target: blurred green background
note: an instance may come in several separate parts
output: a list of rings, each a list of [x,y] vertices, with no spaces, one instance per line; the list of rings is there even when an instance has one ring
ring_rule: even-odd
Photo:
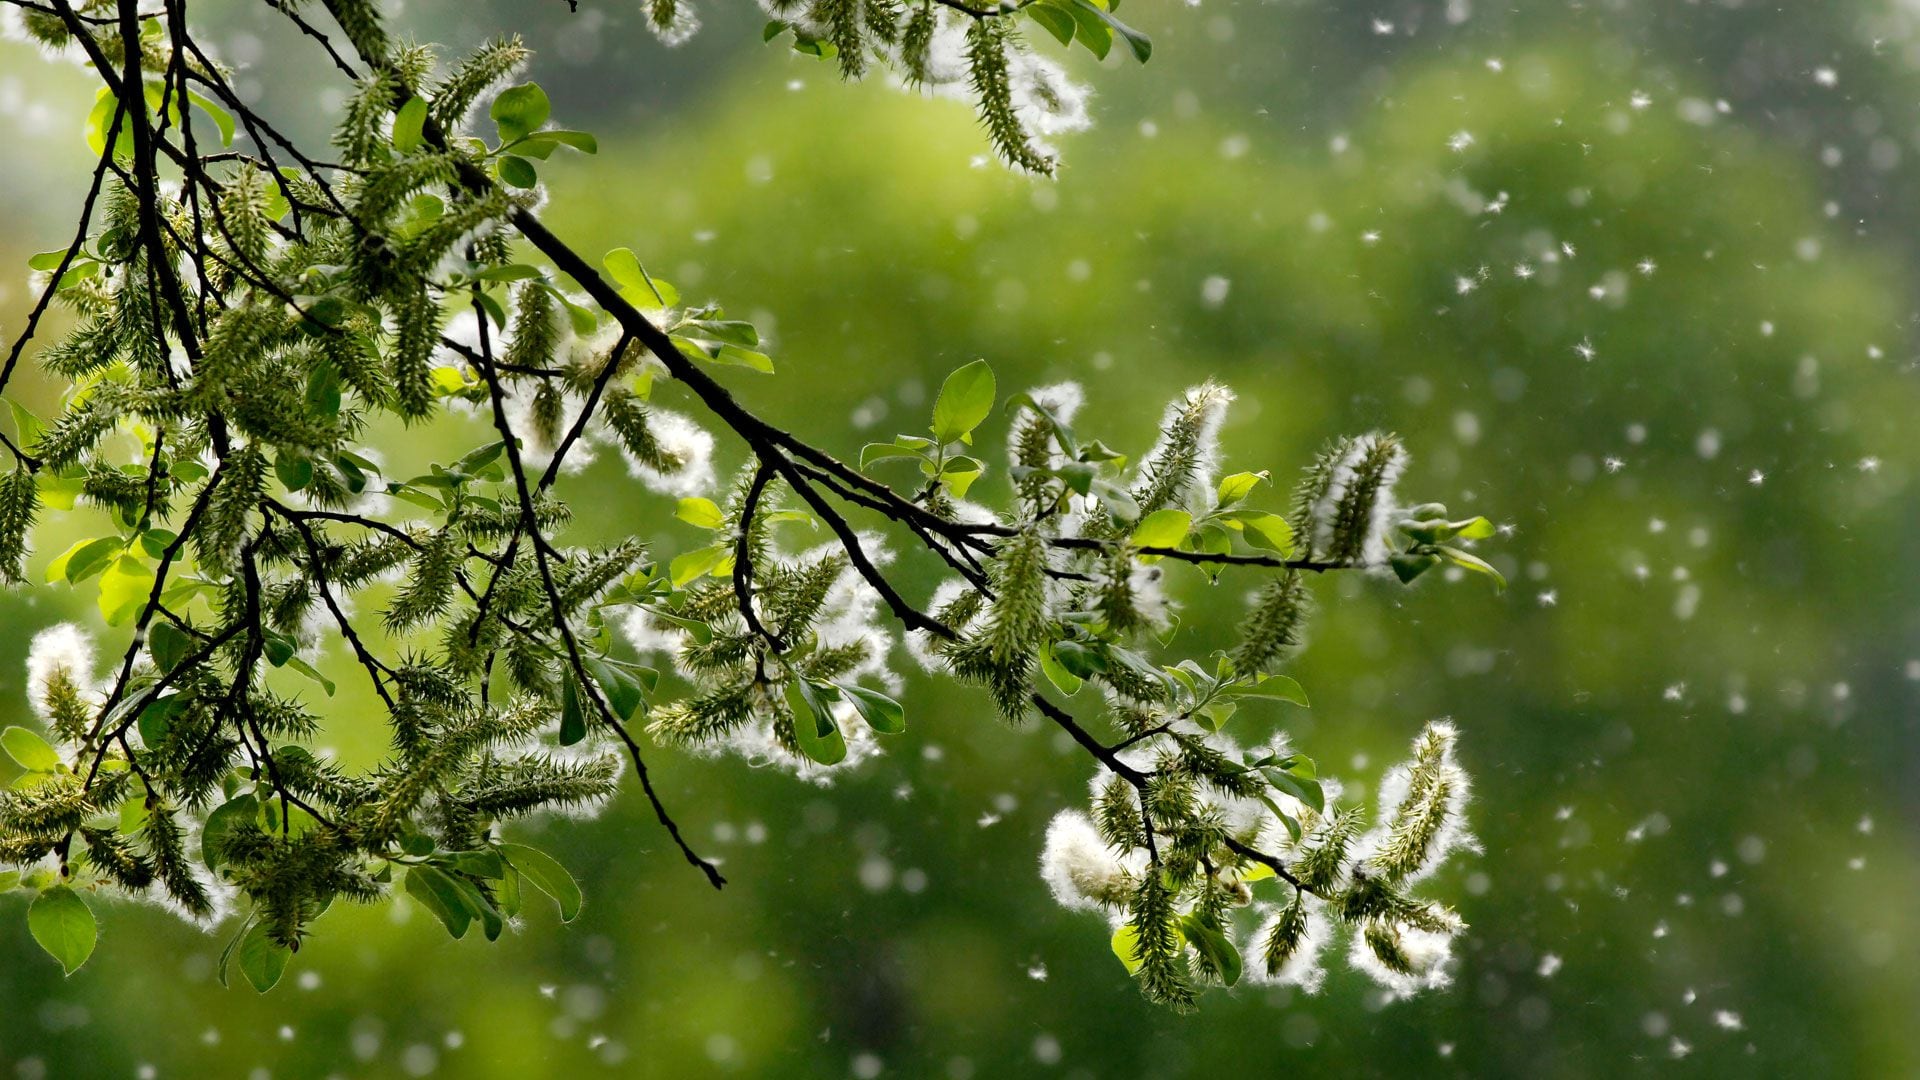
[[[1424,719],[1455,716],[1479,790],[1472,821],[1486,853],[1461,859],[1432,885],[1471,921],[1452,990],[1390,1005],[1341,965],[1318,997],[1261,988],[1214,994],[1184,1019],[1142,1003],[1092,918],[1056,908],[1034,868],[1047,818],[1082,799],[1090,763],[1049,730],[1008,731],[977,693],[910,679],[911,732],[881,761],[822,788],[774,771],[656,752],[664,797],[733,881],[716,895],[674,855],[633,792],[594,822],[556,820],[522,831],[575,868],[590,904],[571,926],[537,905],[501,943],[454,942],[407,903],[329,913],[279,989],[263,998],[212,978],[221,942],[150,908],[111,907],[94,961],[68,981],[30,942],[19,897],[0,897],[0,1062],[19,1077],[258,1077],[1514,1075],[1920,1075],[1920,800],[1920,606],[1915,291],[1920,252],[1920,41],[1911,7],[1886,0],[1787,5],[1469,2],[1128,4],[1158,46],[1152,64],[1069,62],[1096,90],[1094,129],[1065,139],[1058,182],[1029,182],[993,164],[967,107],[839,81],[830,67],[758,43],[759,10],[710,0],[692,43],[663,50],[625,2],[408,4],[417,37],[461,48],[506,28],[526,33],[560,121],[601,135],[601,155],[551,163],[549,220],[588,252],[627,244],[690,296],[715,298],[772,332],[780,374],[729,379],[751,404],[837,452],[922,423],[930,388],[957,363],[989,357],[1004,388],[1074,377],[1089,388],[1081,428],[1138,454],[1166,397],[1211,374],[1242,394],[1224,434],[1230,465],[1290,473],[1329,435],[1379,427],[1402,431],[1416,454],[1403,493],[1492,516],[1512,533],[1483,549],[1514,583],[1503,597],[1474,582],[1325,581],[1312,644],[1295,667],[1316,705],[1283,718],[1323,767],[1364,782],[1397,757]],[[0,130],[11,150],[0,205],[0,323],[16,328],[28,302],[25,256],[66,242],[89,161],[78,129],[91,93],[85,74],[0,42]],[[259,4],[203,2],[201,24],[269,113],[320,139],[340,86]],[[571,482],[587,534],[635,533],[674,546],[694,536],[607,460]],[[90,612],[91,596],[46,588],[0,598],[0,722],[21,718],[25,642],[40,625]],[[1196,651],[1225,642],[1251,578],[1180,584]],[[378,719],[344,686],[329,744],[353,761],[379,753]],[[452,423],[393,446],[393,457],[444,458],[477,437]],[[906,563],[915,596],[933,587],[931,567]],[[67,544],[58,526],[39,537],[42,560]]]

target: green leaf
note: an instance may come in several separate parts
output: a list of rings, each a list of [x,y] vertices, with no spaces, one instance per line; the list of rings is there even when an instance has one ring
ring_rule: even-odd
[[[1217,487],[1217,500],[1220,507],[1224,508],[1247,497],[1259,483],[1270,480],[1269,473],[1263,471],[1237,473],[1222,478]]]
[[[337,689],[336,684],[303,658],[295,655],[289,657],[284,665],[322,687],[327,696],[332,697]]]
[[[144,745],[150,749],[158,746],[164,739],[171,726],[173,717],[184,703],[184,698],[176,691],[169,691],[148,704],[142,709],[137,721],[137,727]]]
[[[501,93],[490,106],[489,115],[495,121],[502,143],[508,143],[530,134],[546,122],[551,114],[551,103],[546,93],[538,84],[528,83],[509,88]]]
[[[54,747],[37,733],[21,726],[8,726],[0,735],[0,745],[12,759],[25,769],[35,772],[54,772],[62,761]]]
[[[236,128],[234,117],[225,109],[197,92],[188,91],[188,100],[207,114],[214,122],[216,127],[220,133],[223,146],[231,146],[235,138]]]
[[[64,580],[76,584],[104,569],[124,548],[124,541],[117,535],[78,541],[49,564],[46,575],[48,583]]]
[[[1054,643],[1050,650],[1062,668],[1074,676],[1084,679],[1109,670],[1110,665],[1106,656],[1095,649],[1077,641],[1063,640]]]
[[[510,154],[500,156],[497,168],[501,181],[511,187],[522,189],[533,188],[538,182],[537,170],[528,159],[518,156]]]
[[[805,756],[823,765],[835,765],[847,756],[846,742],[834,722],[825,700],[815,686],[804,679],[796,678],[787,684],[786,697],[792,712],[796,744]]]
[[[1486,575],[1493,579],[1497,591],[1504,591],[1506,584],[1504,576],[1495,568],[1484,560],[1466,551],[1448,546],[1441,546],[1437,550],[1443,557],[1467,570]]]
[[[1110,13],[1089,0],[1073,0],[1077,12],[1085,12],[1097,18],[1127,42],[1139,63],[1145,63],[1150,59],[1153,47],[1150,38],[1119,20]]]
[[[564,679],[561,717],[558,738],[561,745],[573,745],[584,739],[586,734],[586,723],[581,699],[582,693],[576,677],[570,673]]]
[[[256,922],[246,933],[241,940],[236,953],[241,972],[256,991],[264,994],[278,983],[292,955],[288,948],[272,940],[268,935],[265,923]]]
[[[542,132],[541,137],[553,140],[587,154],[597,154],[598,146],[596,137],[589,133],[582,131],[556,129]]]
[[[1115,930],[1110,940],[1110,947],[1125,967],[1129,975],[1137,975],[1142,965],[1142,961],[1139,956],[1139,939],[1137,927],[1131,922],[1126,922]]]
[[[259,803],[251,793],[238,796],[217,808],[209,814],[202,831],[201,839],[202,861],[211,870],[217,871],[224,860],[220,848],[220,841],[231,830],[246,823],[259,824]]]
[[[443,925],[454,939],[462,938],[470,925],[473,914],[468,908],[461,890],[446,873],[430,865],[415,865],[408,868],[404,885],[406,892],[429,910]]]
[[[118,626],[134,618],[144,607],[152,591],[156,574],[143,560],[123,553],[109,565],[102,575],[97,606],[108,624]]]
[[[1226,986],[1235,985],[1242,974],[1242,960],[1238,950],[1220,929],[1200,916],[1189,914],[1181,918],[1182,928],[1188,940],[1211,964]]]
[[[617,718],[623,722],[633,717],[644,706],[645,692],[640,680],[629,672],[598,656],[582,654],[582,663],[604,694],[609,708]]]
[[[304,456],[297,456],[291,452],[283,451],[275,455],[274,470],[276,476],[289,492],[297,492],[305,489],[312,481],[314,474],[314,466],[312,460]]]
[[[1070,45],[1074,36],[1075,22],[1072,16],[1049,3],[1036,2],[1029,4],[1023,9],[1032,20],[1038,23],[1063,45]]]
[[[409,153],[422,145],[424,141],[423,130],[428,114],[428,104],[418,96],[412,96],[396,112],[392,125],[392,144],[394,149],[403,154]]]
[[[1130,543],[1137,548],[1177,548],[1187,535],[1191,525],[1191,515],[1186,511],[1174,509],[1162,509],[1149,514],[1134,528]]]
[[[1497,528],[1489,519],[1482,515],[1468,520],[1451,523],[1455,537],[1469,540],[1486,539],[1495,535]]]
[[[1294,534],[1292,528],[1283,517],[1277,514],[1257,511],[1237,511],[1229,519],[1242,526],[1245,537],[1250,544],[1274,551],[1283,558],[1290,557],[1294,551]]]
[[[718,544],[682,553],[670,562],[668,571],[670,579],[675,588],[683,588],[692,582],[713,571],[728,557],[730,550],[727,545]]]
[[[900,443],[868,443],[862,449],[859,461],[860,469],[865,470],[878,461],[894,458],[908,458],[925,459],[925,454],[921,448],[900,445]],[[924,444],[928,440],[917,440]]]
[[[1274,788],[1297,799],[1319,813],[1325,813],[1325,801],[1323,787],[1316,779],[1298,776],[1288,770],[1270,765],[1259,770]]]
[[[84,964],[93,950],[97,939],[97,927],[95,917],[83,899],[64,883],[44,890],[33,902],[27,915],[31,934],[44,950],[61,964],[66,975],[70,976]]]
[[[635,254],[629,248],[622,247],[609,250],[603,257],[602,264],[608,274],[620,288],[623,296],[640,307],[672,307],[679,303],[679,296],[672,286],[649,275]]]
[[[582,893],[575,879],[561,863],[546,853],[525,845],[510,843],[500,843],[497,850],[527,881],[556,901],[562,922],[569,922],[579,915],[583,901]]]
[[[686,497],[678,500],[675,515],[678,519],[702,529],[719,530],[724,523],[724,517],[719,507],[711,500],[699,497]]]
[[[1441,558],[1435,554],[1422,552],[1423,553],[1395,553],[1389,556],[1389,564],[1398,579],[1404,584],[1410,583],[1427,571],[1440,564]]]
[[[1084,680],[1066,669],[1057,658],[1054,646],[1049,646],[1040,652],[1040,662],[1042,670],[1051,683],[1063,693],[1069,696],[1075,695],[1084,684]]]
[[[1112,30],[1098,14],[1082,8],[1070,0],[1059,0],[1061,6],[1067,10],[1074,21],[1076,39],[1099,59],[1104,60],[1110,52],[1114,35]]]
[[[504,929],[504,920],[498,910],[477,885],[462,873],[447,872],[445,876],[457,892],[460,900],[471,915],[478,917],[483,927],[483,933],[488,941],[496,941]]]
[[[1296,818],[1282,809],[1273,799],[1263,793],[1256,795],[1287,829],[1293,841],[1299,841],[1303,834],[1302,826]]]
[[[1302,685],[1297,680],[1285,675],[1257,675],[1253,683],[1237,685],[1232,691],[1236,696],[1248,697],[1271,698],[1288,701],[1303,707],[1311,707]]]
[[[838,687],[872,730],[882,734],[899,734],[905,732],[904,709],[897,701],[876,691],[852,683],[836,683]]]
[[[931,428],[937,442],[944,444],[967,437],[991,412],[996,394],[995,376],[986,360],[976,360],[957,369],[947,377],[935,402]]]

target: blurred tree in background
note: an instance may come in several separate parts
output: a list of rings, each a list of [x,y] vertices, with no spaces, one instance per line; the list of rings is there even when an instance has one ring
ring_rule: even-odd
[[[1351,1007],[1363,985],[1338,973],[1320,998],[1250,990],[1185,1019],[1140,1004],[1118,963],[1023,870],[1052,811],[1082,801],[1084,759],[1045,733],[1008,738],[971,692],[925,700],[911,747],[817,793],[724,763],[674,762],[666,797],[702,811],[734,885],[717,900],[670,859],[597,860],[602,845],[659,846],[634,799],[589,830],[552,823],[541,839],[579,869],[593,902],[577,923],[480,947],[374,911],[350,911],[305,955],[313,978],[263,1001],[212,984],[217,941],[135,911],[109,912],[103,933],[122,961],[64,982],[44,966],[12,962],[0,1002],[0,1056],[25,1075],[244,1074],[276,1075],[841,1075],[1180,1075],[1270,1066],[1319,1073],[1589,1073],[1653,1063],[1712,1074],[1889,1075],[1915,1070],[1914,843],[1916,604],[1912,352],[1912,16],[1876,5],[1490,10],[1456,4],[1209,6],[1158,15],[1153,79],[1102,79],[1094,132],[1071,139],[1056,183],[956,167],[984,151],[966,110],[839,82],[805,57],[780,61],[737,45],[755,13],[708,11],[710,30],[675,53],[655,48],[630,12],[586,3],[531,36],[558,110],[603,134],[602,156],[557,168],[557,224],[642,250],[686,291],[723,298],[773,332],[792,379],[754,403],[845,454],[923,410],[942,373],[988,356],[1008,386],[1079,377],[1110,428],[1148,435],[1164,395],[1213,374],[1244,395],[1223,440],[1236,457],[1293,462],[1335,432],[1391,424],[1418,450],[1408,483],[1507,523],[1508,596],[1354,583],[1295,669],[1319,693],[1299,736],[1336,762],[1389,760],[1424,716],[1456,716],[1484,798],[1472,822],[1489,853],[1439,883],[1473,923],[1455,991],[1376,1009]],[[34,153],[9,185],[8,265],[63,241],[59,197],[86,165],[64,120],[36,138],[33,109],[76,115],[18,46],[1,45],[0,94]],[[642,527],[684,544],[656,508],[607,500],[582,511],[603,537]],[[8,625],[39,626],[57,613],[9,598]],[[1241,601],[1196,584],[1181,599],[1200,611]],[[258,81],[266,101],[299,99],[299,79]],[[373,724],[342,754],[379,755]],[[6,955],[34,949],[16,918]]]

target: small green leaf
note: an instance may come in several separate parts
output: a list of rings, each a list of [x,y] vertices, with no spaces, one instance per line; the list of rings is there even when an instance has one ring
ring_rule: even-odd
[[[256,991],[263,994],[270,990],[278,983],[292,955],[288,948],[272,940],[268,935],[265,923],[255,922],[241,940],[236,953],[241,972]]]
[[[525,158],[510,154],[500,156],[498,163],[498,173],[501,181],[511,187],[522,189],[532,189],[538,182],[537,171],[531,162]]]
[[[1216,926],[1200,916],[1190,914],[1183,917],[1181,921],[1183,931],[1196,950],[1206,958],[1226,986],[1235,985],[1242,974],[1242,958],[1230,939]]]
[[[945,444],[966,437],[991,413],[996,393],[996,383],[992,369],[985,360],[976,360],[952,372],[945,381],[935,403],[931,428],[937,442]]]
[[[1110,941],[1111,949],[1123,964],[1130,975],[1137,975],[1142,965],[1142,961],[1139,955],[1139,939],[1137,927],[1131,922],[1126,922],[1115,930]]]
[[[1217,500],[1220,507],[1224,508],[1242,500],[1250,494],[1258,484],[1269,480],[1269,474],[1264,471],[1259,472],[1241,472],[1224,477],[1219,483],[1217,489]]]
[[[405,884],[406,892],[429,910],[443,925],[454,939],[462,938],[470,925],[473,913],[469,910],[461,891],[446,873],[430,865],[415,865],[407,868]]]
[[[1300,777],[1282,768],[1269,766],[1260,770],[1274,788],[1297,799],[1320,814],[1325,812],[1324,792],[1320,783],[1315,779]]]
[[[137,727],[144,745],[149,749],[159,746],[170,729],[173,717],[184,703],[184,699],[175,691],[170,690],[148,704],[142,709],[137,721]]]
[[[826,701],[815,686],[804,679],[797,678],[788,683],[786,697],[791,710],[797,746],[805,756],[823,765],[835,765],[847,755],[847,746],[831,715]]]
[[[620,289],[625,298],[640,307],[672,307],[679,303],[679,296],[672,286],[650,275],[634,253],[629,248],[621,247],[610,250],[603,256],[602,265]]]
[[[528,83],[509,88],[501,93],[490,106],[489,115],[495,121],[502,143],[509,143],[530,134],[546,122],[551,114],[551,103],[546,93],[538,84]]]
[[[1494,536],[1498,528],[1485,516],[1479,516],[1468,520],[1451,523],[1456,538],[1471,540],[1484,539]]]
[[[211,870],[217,871],[224,860],[221,850],[221,841],[228,832],[244,824],[251,823],[257,826],[259,819],[259,803],[252,794],[242,794],[223,804],[210,813],[202,830],[201,841],[203,863]]]
[[[79,541],[49,564],[46,576],[48,583],[63,580],[76,584],[104,569],[124,548],[124,541],[115,535]]]
[[[1292,528],[1283,517],[1277,514],[1255,511],[1239,511],[1232,514],[1230,519],[1239,523],[1249,544],[1274,551],[1283,558],[1290,557],[1294,551],[1294,534]]]
[[[561,717],[558,738],[561,745],[573,745],[584,739],[586,734],[586,723],[581,698],[581,689],[575,676],[570,673],[564,679]]]
[[[1108,671],[1110,667],[1108,657],[1098,650],[1080,642],[1071,640],[1062,640],[1054,643],[1051,650],[1061,666],[1068,672],[1082,679]]]
[[[597,154],[598,146],[596,137],[586,132],[560,129],[541,132],[542,137],[554,140],[586,154]]]
[[[58,884],[41,892],[29,908],[28,921],[31,934],[44,950],[61,964],[66,975],[70,976],[86,962],[94,948],[97,938],[97,927],[95,917],[83,899],[65,884]]]
[[[428,114],[428,104],[418,96],[409,98],[396,113],[392,125],[392,144],[394,149],[403,154],[409,153],[424,144],[423,130]]]
[[[1437,550],[1444,557],[1462,568],[1489,576],[1494,581],[1497,591],[1504,591],[1506,584],[1504,576],[1495,568],[1484,560],[1463,550],[1448,546],[1441,546]]]
[[[1191,525],[1191,515],[1186,511],[1174,509],[1161,509],[1147,515],[1135,528],[1130,541],[1135,548],[1177,548],[1186,537]]]
[[[1398,579],[1404,584],[1410,583],[1442,561],[1438,555],[1424,553],[1395,553],[1389,556],[1389,564]]]
[[[724,523],[724,517],[719,507],[711,500],[699,497],[686,497],[678,500],[675,516],[681,520],[702,529],[719,530]]]
[[[865,470],[878,461],[894,458],[911,458],[922,459],[926,456],[921,449],[893,443],[868,443],[862,449],[859,461],[861,470]]]
[[[1300,682],[1288,676],[1259,674],[1252,683],[1237,685],[1232,691],[1235,695],[1245,697],[1271,698],[1288,701],[1303,707],[1310,707],[1308,698]]]
[[[220,134],[222,146],[232,146],[236,131],[235,118],[225,109],[197,92],[189,91],[187,96],[190,102],[206,113],[214,122]]]
[[[0,745],[14,761],[27,770],[37,772],[54,772],[61,763],[58,753],[42,736],[26,728],[18,726],[8,726],[0,735]]]
[[[598,656],[582,655],[583,665],[601,689],[609,708],[617,718],[623,722],[633,717],[644,706],[645,694],[643,686],[636,676]]]
[[[668,570],[670,579],[675,588],[682,588],[717,568],[730,555],[730,549],[725,544],[717,544],[708,547],[682,553],[670,562]]]
[[[1066,695],[1073,696],[1080,690],[1084,683],[1083,679],[1065,668],[1057,657],[1053,645],[1041,650],[1040,661],[1042,671],[1053,685]]]
[[[155,580],[155,572],[146,562],[134,556],[122,554],[102,573],[97,607],[109,625],[117,626],[128,622],[143,609],[152,591]]]
[[[1032,20],[1038,23],[1062,45],[1070,45],[1074,34],[1075,22],[1072,16],[1049,3],[1036,3],[1027,4],[1023,9]]]
[[[546,853],[525,845],[503,842],[497,848],[503,856],[527,881],[556,901],[562,922],[569,922],[579,915],[584,897],[575,879],[562,864]]]
[[[1150,38],[1119,20],[1106,10],[1098,6],[1090,0],[1072,0],[1078,12],[1085,12],[1096,17],[1127,42],[1138,62],[1145,64],[1150,58],[1153,46]]]
[[[850,683],[836,684],[871,729],[880,734],[899,734],[905,732],[904,709],[897,701],[876,691]]]

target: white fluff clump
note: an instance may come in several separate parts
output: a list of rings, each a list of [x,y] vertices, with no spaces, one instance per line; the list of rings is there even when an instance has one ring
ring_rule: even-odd
[[[715,756],[728,753],[739,756],[751,767],[773,767],[791,772],[799,778],[822,787],[831,786],[837,777],[859,767],[884,752],[882,745],[852,705],[843,700],[829,705],[829,710],[847,748],[846,757],[830,767],[795,756],[776,741],[771,720],[759,720],[738,726],[717,742],[688,746],[690,752]]]
[[[1016,116],[1028,130],[1044,136],[1081,131],[1092,125],[1088,105],[1091,94],[1089,87],[1072,81],[1058,64],[1026,51],[1016,51],[1010,58],[1008,77]]]
[[[1193,464],[1187,491],[1187,507],[1197,516],[1211,508],[1214,487],[1213,478],[1219,459],[1219,433],[1229,407],[1235,399],[1234,393],[1224,385],[1209,381],[1190,388],[1167,405],[1161,420],[1159,437],[1153,447],[1140,461],[1137,474],[1142,483],[1166,466],[1168,458],[1180,448],[1175,446],[1174,433],[1180,429],[1182,416],[1193,415],[1194,439],[1192,448]]]
[[[628,608],[622,620],[621,629],[628,642],[642,655],[661,653],[676,654],[684,645],[687,635],[684,630],[659,620],[649,611],[642,607],[634,606]]]
[[[1042,878],[1058,903],[1071,910],[1105,911],[1109,900],[1126,894],[1132,882],[1126,866],[1107,844],[1088,816],[1076,810],[1063,810],[1055,815],[1049,825],[1040,861]]]
[[[1370,433],[1348,442],[1336,463],[1324,495],[1311,509],[1314,526],[1313,542],[1315,550],[1326,550],[1332,547],[1334,525],[1339,516],[1339,507],[1346,499],[1363,462],[1380,440],[1389,437],[1378,433]],[[1394,489],[1409,459],[1403,447],[1395,443],[1370,511],[1360,557],[1362,564],[1377,565],[1385,562],[1390,553],[1389,539],[1391,527],[1398,508]]]
[[[1246,978],[1255,985],[1289,985],[1307,994],[1315,994],[1323,987],[1327,974],[1323,959],[1325,950],[1333,935],[1333,923],[1322,901],[1310,897],[1304,901],[1305,929],[1295,949],[1277,972],[1269,973],[1264,957],[1265,944],[1286,910],[1284,906],[1274,906],[1242,946]]]
[[[648,27],[662,44],[670,48],[679,46],[691,38],[699,29],[701,24],[697,14],[686,0],[677,0],[673,4],[671,17],[665,25],[656,22],[652,16],[653,4],[643,2],[641,6],[644,19]]]
[[[881,621],[883,599],[859,571],[849,564],[837,577],[825,596],[814,629],[822,648],[859,647],[864,657],[841,678],[849,681],[861,678],[877,679],[891,692],[898,692],[901,679],[886,666],[894,637]],[[877,567],[887,565],[892,557],[880,535],[863,533],[858,536],[859,542]],[[809,562],[838,553],[841,549],[837,542],[804,554],[803,560]]]
[[[1412,743],[1413,758],[1395,766],[1383,777],[1378,794],[1379,824],[1356,842],[1355,858],[1379,868],[1390,858],[1400,872],[1396,880],[1409,884],[1427,877],[1457,849],[1477,850],[1477,842],[1465,826],[1465,811],[1471,795],[1471,782],[1455,756],[1458,731],[1449,721],[1441,720],[1429,723]],[[1438,822],[1427,842],[1410,850],[1404,834],[1395,835],[1402,824],[1424,813],[1437,814]]]
[[[44,720],[50,717],[49,693],[57,683],[64,683],[86,697],[97,697],[91,686],[94,677],[95,653],[91,636],[76,624],[61,623],[41,631],[32,638],[27,658],[29,703],[34,712]]]
[[[1351,966],[1369,977],[1396,996],[1409,996],[1424,990],[1444,989],[1451,984],[1451,969],[1453,934],[1395,925],[1392,932],[1397,934],[1400,948],[1411,965],[1411,971],[1399,971],[1382,962],[1367,941],[1364,933],[1355,933],[1349,946],[1348,959]]]
[[[648,422],[655,439],[664,452],[682,463],[676,471],[664,472],[642,462],[629,453],[623,452],[630,474],[656,493],[680,498],[692,496],[712,489],[714,482],[713,454],[715,446],[714,436],[683,415],[662,409],[653,409],[648,416]]]

